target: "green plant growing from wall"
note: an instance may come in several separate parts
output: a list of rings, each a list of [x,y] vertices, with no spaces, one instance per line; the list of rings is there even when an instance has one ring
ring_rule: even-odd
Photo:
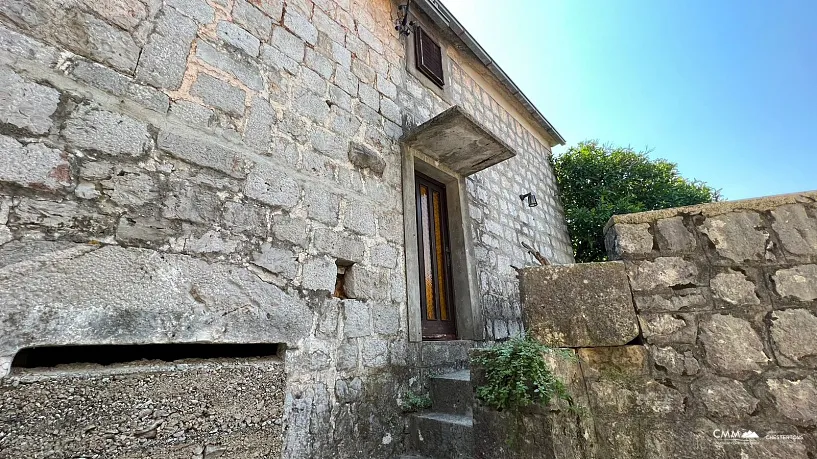
[[[554,398],[565,401],[570,409],[577,409],[572,397],[568,392],[564,383],[555,375],[544,355],[556,355],[569,360],[576,359],[570,351],[546,346],[525,335],[481,350],[473,361],[484,370],[485,383],[476,388],[477,398],[488,407],[501,411],[515,411],[534,404],[547,405]]]
[[[545,356],[554,355],[567,360],[575,360],[575,356],[569,350],[552,348],[542,344],[526,335],[481,350],[474,358],[474,364],[481,368],[484,373],[484,383],[476,387],[476,396],[481,403],[492,409],[511,413],[514,417],[514,422],[509,427],[509,435],[505,442],[515,450],[520,441],[523,416],[522,409],[532,405],[548,405],[555,399],[567,403],[567,412],[580,417],[584,411],[575,403],[562,380],[555,374]]]
[[[614,147],[587,140],[553,158],[554,170],[577,262],[606,261],[603,230],[604,226],[613,215],[639,212],[706,203],[720,200],[719,191],[699,181],[686,179],[680,175],[676,164],[661,159],[653,160],[648,157],[648,152],[638,152],[630,148]]]
[[[411,413],[420,411],[431,407],[431,400],[428,394],[417,394],[410,390],[403,395],[401,402],[401,408],[404,413]]]

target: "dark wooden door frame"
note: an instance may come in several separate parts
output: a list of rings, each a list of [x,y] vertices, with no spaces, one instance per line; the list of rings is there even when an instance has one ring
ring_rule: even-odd
[[[419,259],[419,283],[421,290],[419,306],[421,309],[423,340],[451,340],[457,338],[454,296],[452,281],[451,251],[449,234],[446,189],[445,185],[416,171],[415,176],[415,196],[417,224],[417,239]],[[429,237],[430,241],[424,242],[422,192],[423,186],[427,191],[427,210],[429,235],[435,234],[434,193],[436,193],[439,204],[440,236],[443,246],[441,251],[442,261],[438,255],[438,245],[435,237]],[[429,317],[428,309],[425,250],[427,248],[430,255],[431,276],[433,280],[432,291],[434,318]],[[442,320],[444,304],[447,320]]]

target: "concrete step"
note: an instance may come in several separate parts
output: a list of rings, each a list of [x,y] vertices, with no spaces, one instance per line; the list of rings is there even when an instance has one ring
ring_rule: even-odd
[[[432,408],[434,412],[471,416],[473,411],[474,399],[473,391],[470,378],[470,370],[463,370],[455,372],[449,373],[430,378],[429,383],[430,396],[432,403]]]
[[[435,412],[412,415],[410,428],[411,436],[411,441],[413,448],[418,454],[436,459],[470,459],[474,458],[473,420],[472,416]]]

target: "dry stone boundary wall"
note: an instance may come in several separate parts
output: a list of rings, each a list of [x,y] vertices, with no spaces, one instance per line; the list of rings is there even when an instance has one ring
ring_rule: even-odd
[[[539,340],[556,346],[574,348],[579,364],[560,370],[590,414],[576,425],[576,420],[563,414],[530,413],[522,427],[528,436],[551,437],[530,442],[531,448],[499,457],[701,458],[812,458],[817,447],[817,283],[817,191],[743,201],[728,202],[613,217],[605,235],[612,262],[526,269],[522,278],[522,299],[528,327]],[[716,437],[727,431],[753,431],[761,438],[750,441],[725,441]],[[494,415],[482,409],[477,415],[477,433],[481,425],[498,425]],[[563,432],[577,432],[581,434],[565,444]],[[767,435],[792,435],[796,439],[770,439]]]

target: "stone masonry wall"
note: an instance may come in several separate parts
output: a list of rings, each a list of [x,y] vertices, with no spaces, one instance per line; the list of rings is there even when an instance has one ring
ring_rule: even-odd
[[[574,373],[561,371],[589,415],[578,421],[550,416],[528,416],[525,429],[533,435],[558,437],[559,432],[578,430],[593,433],[574,445],[574,457],[632,458],[812,458],[817,444],[817,287],[817,192],[754,199],[612,217],[606,235],[610,257],[622,261],[525,269],[522,275],[522,298],[527,326],[538,339],[551,345],[575,349],[580,382],[576,383]],[[481,424],[495,423],[495,416],[482,410],[475,420],[478,435]],[[751,430],[758,438],[724,439],[731,431],[741,435]],[[547,454],[509,457],[558,457]]]
[[[285,343],[287,379],[283,447],[285,457],[388,457],[402,450],[404,421],[399,411],[399,396],[429,368],[464,364],[468,345],[408,344],[399,139],[405,130],[443,111],[449,105],[405,71],[405,46],[393,28],[397,5],[387,0],[69,0],[0,2],[0,305],[0,373],[5,374],[17,350],[28,346],[196,342]],[[519,156],[467,180],[488,338],[501,338],[520,331],[519,299],[512,265],[523,266],[531,262],[519,242],[529,242],[558,263],[573,259],[555,193],[546,144],[517,120],[527,116],[506,93],[505,109],[465,71],[473,64],[466,55],[454,65],[453,86],[456,101],[516,149]],[[339,264],[347,266],[347,290],[355,299],[332,299]],[[517,194],[536,191],[540,207],[522,208]],[[376,162],[350,161],[350,147],[369,152]],[[21,386],[11,384],[4,397],[24,397]],[[175,432],[159,427],[156,437],[163,442]]]

